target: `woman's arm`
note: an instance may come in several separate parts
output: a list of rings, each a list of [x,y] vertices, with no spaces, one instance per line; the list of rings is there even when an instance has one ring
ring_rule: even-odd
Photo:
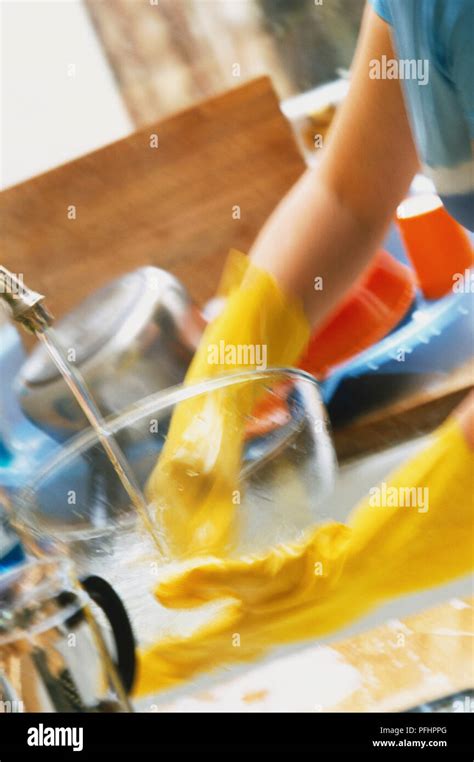
[[[395,58],[388,25],[369,7],[365,13],[359,42],[354,61],[350,91],[336,118],[327,144],[322,151],[322,159],[316,168],[307,171],[277,207],[261,231],[251,251],[251,257],[257,265],[273,273],[283,289],[300,297],[312,324],[318,324],[366,266],[383,238],[398,203],[405,196],[418,164],[399,80],[370,79],[370,61],[382,57]],[[323,290],[314,290],[315,277],[323,277]]]
[[[468,445],[473,452],[474,450],[474,391],[471,391],[459,406],[454,410],[453,415],[458,419]]]

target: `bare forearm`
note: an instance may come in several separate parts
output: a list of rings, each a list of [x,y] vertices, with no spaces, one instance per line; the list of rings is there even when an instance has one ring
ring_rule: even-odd
[[[382,218],[370,225],[363,223],[326,183],[319,167],[307,171],[280,204],[264,226],[251,251],[251,256],[254,262],[274,275],[284,290],[299,297],[312,324],[317,325],[326,315],[367,265],[383,237],[387,222]]]
[[[456,408],[453,414],[458,420],[460,424],[469,447],[474,451],[474,391],[471,391],[465,398],[461,404]]]
[[[308,171],[283,200],[265,225],[251,252],[254,261],[274,274],[283,288],[300,297],[312,322],[316,324],[324,317],[364,268],[380,243],[399,202],[407,192],[418,163],[399,80],[373,80],[369,75],[371,61],[383,55],[394,57],[388,26],[369,8],[366,13],[354,63],[350,91],[337,116],[318,168]],[[322,277],[322,290],[314,290],[314,280]]]

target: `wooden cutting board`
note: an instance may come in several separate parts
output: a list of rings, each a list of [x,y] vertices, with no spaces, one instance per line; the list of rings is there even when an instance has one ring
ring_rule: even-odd
[[[162,267],[179,276],[200,305],[213,294],[229,248],[234,247],[247,251],[264,220],[305,167],[268,78],[259,78],[251,83],[204,102],[163,121],[154,123],[125,139],[0,193],[0,228],[2,232],[2,264],[17,273],[23,273],[27,285],[46,294],[53,313],[59,318],[88,294],[112,278],[147,263]],[[152,147],[157,138],[159,147]]]

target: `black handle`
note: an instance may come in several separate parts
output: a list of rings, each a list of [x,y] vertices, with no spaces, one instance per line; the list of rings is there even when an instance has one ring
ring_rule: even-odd
[[[99,576],[91,575],[80,580],[82,586],[94,602],[102,609],[110,623],[116,647],[117,657],[116,667],[127,694],[131,694],[136,672],[136,643],[129,617],[122,601],[111,585]]]

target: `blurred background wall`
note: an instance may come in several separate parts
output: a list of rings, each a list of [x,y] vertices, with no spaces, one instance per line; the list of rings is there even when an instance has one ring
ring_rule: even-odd
[[[1,52],[0,187],[8,187],[132,133],[134,128],[168,115],[262,74],[269,74],[280,99],[336,78],[338,68],[348,68],[355,46],[364,0],[309,0],[0,0]]]
[[[156,5],[153,0],[85,0],[133,120],[139,126],[262,74],[270,74],[277,92],[281,98],[306,90],[336,77],[338,68],[349,68],[357,37],[364,0],[322,0],[322,4],[313,0],[158,0]]]

